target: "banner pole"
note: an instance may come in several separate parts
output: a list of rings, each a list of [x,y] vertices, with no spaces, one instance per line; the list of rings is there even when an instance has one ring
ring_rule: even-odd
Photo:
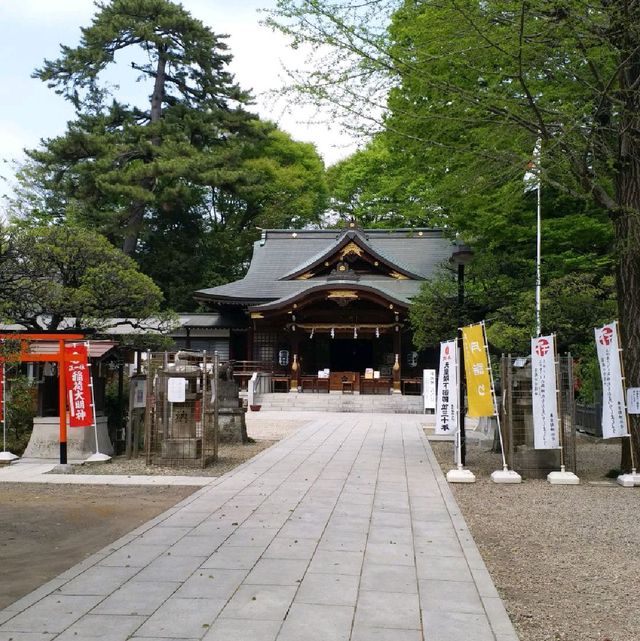
[[[464,469],[464,465],[462,453],[462,434],[460,428],[461,423],[460,420],[461,416],[460,412],[464,412],[464,408],[460,401],[457,404],[456,426],[457,424],[456,437],[454,443],[454,468],[450,470],[446,473],[446,478],[449,483],[473,483],[477,480],[475,476],[469,469]],[[462,363],[461,353],[462,349],[462,332],[459,328],[460,340],[455,339],[455,348],[453,353],[455,360],[453,369],[456,373],[457,385],[460,386],[462,381],[461,365]],[[454,394],[460,398],[460,388],[452,390]],[[462,421],[464,421],[464,414],[462,414]]]
[[[492,481],[496,483],[521,483],[521,476],[513,470],[509,470],[506,460],[504,449],[504,444],[500,419],[498,411],[495,390],[494,380],[487,340],[485,323],[483,320],[481,323],[487,362],[490,378],[494,415],[496,419],[499,436],[503,466],[502,470],[496,470],[491,475]]]
[[[556,373],[556,406],[558,410],[558,416],[557,414],[559,434],[560,454],[560,469],[561,473],[565,473],[565,446],[564,423],[561,402],[560,386],[561,384],[561,373],[559,365],[559,360],[557,348],[557,339],[555,334],[553,334],[554,354],[554,362]]]
[[[627,433],[629,440],[630,455],[632,470],[631,475],[635,477],[638,476],[636,470],[636,465],[634,451],[634,440],[632,435],[628,412],[627,413],[626,388],[626,379],[624,367],[624,360],[622,356],[622,349],[620,346],[620,334],[618,326],[618,320],[614,321],[616,328],[616,334],[618,337],[618,357],[620,366],[622,387],[623,391],[624,414]],[[634,478],[634,484],[640,484],[640,479],[638,479],[638,483],[635,483],[636,479]]]
[[[498,412],[495,390],[494,380],[488,347],[488,343],[486,335],[486,329],[484,321],[481,322],[484,340],[486,354],[491,384],[491,389],[494,413],[497,422],[501,451],[502,461],[504,470],[507,470],[508,468],[504,451],[503,434],[502,436],[501,424]]]
[[[0,460],[4,463],[9,463],[20,457],[7,450],[6,442],[7,422],[6,387],[7,389],[6,370],[6,365],[4,359],[2,361],[1,375],[2,391],[2,412],[3,434],[3,448],[1,453],[0,451]]]
[[[93,417],[93,422],[95,441],[95,453],[87,458],[85,462],[89,463],[98,462],[107,462],[111,460],[111,456],[100,453],[99,446],[97,428],[97,416],[95,404],[95,398],[93,381],[92,368],[90,360],[90,342],[86,340],[85,345],[87,352],[87,367],[89,375],[89,385],[91,392],[91,402]]]

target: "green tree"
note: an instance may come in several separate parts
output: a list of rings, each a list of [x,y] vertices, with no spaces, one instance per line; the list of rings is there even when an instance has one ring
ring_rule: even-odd
[[[339,104],[345,92],[359,95],[361,106],[355,113],[380,108],[379,87],[390,91],[382,110],[393,153],[405,158],[407,170],[423,174],[430,185],[441,223],[455,229],[461,227],[492,199],[494,209],[513,210],[521,184],[520,180],[537,140],[541,142],[542,158],[539,168],[543,184],[590,203],[607,215],[615,237],[615,274],[618,309],[626,358],[627,383],[640,386],[640,105],[640,3],[623,0],[595,3],[579,0],[551,3],[545,0],[458,1],[450,3],[404,1],[363,3],[353,10],[341,2],[281,0],[278,19],[286,32],[292,23],[302,29],[296,40],[332,46],[344,52],[345,68],[322,67],[323,85],[314,98]],[[385,7],[393,13],[388,30],[382,35],[376,20],[371,28],[362,18],[364,13],[384,12]],[[354,113],[354,100],[341,105]],[[331,92],[333,80],[341,86],[337,92]]]
[[[414,174],[407,171],[401,159],[391,153],[384,135],[378,134],[362,149],[327,169],[327,179],[330,195],[330,207],[343,221],[355,219],[364,227],[397,227],[415,225],[420,226],[428,224],[433,214],[429,190],[419,174]]]
[[[76,170],[64,179],[72,182],[81,205],[89,209],[99,203],[101,213],[109,204],[116,228],[121,230],[123,251],[134,255],[145,217],[183,191],[207,155],[206,167],[212,171],[226,153],[226,140],[240,133],[251,117],[243,108],[250,98],[234,82],[226,67],[230,59],[222,40],[180,6],[168,0],[113,0],[95,3],[98,10],[90,26],[82,29],[81,44],[74,48],[62,45],[60,59],[48,61],[33,74],[74,104],[79,119],[71,124],[66,135],[46,142],[44,150],[30,155],[44,165],[64,159]],[[109,89],[104,80],[105,69],[116,62],[116,55],[128,55],[135,60],[130,63],[152,90],[147,106],[128,105],[111,98]]]
[[[76,327],[102,327],[111,318],[129,317],[133,322],[152,316],[161,316],[162,293],[150,278],[140,273],[135,262],[113,246],[103,237],[88,230],[63,226],[51,226],[40,228],[10,228],[6,234],[13,249],[10,257],[0,263],[0,283],[11,283],[10,290],[0,289],[0,308],[5,319],[23,325],[29,329],[57,329],[67,324],[70,317]]]
[[[46,62],[35,74],[74,104],[77,114],[64,135],[47,140],[40,147],[29,152],[29,161],[19,173],[20,186],[8,212],[26,216],[25,224],[49,224],[62,221],[95,229],[138,261],[142,268],[162,288],[168,305],[179,309],[192,308],[192,291],[239,276],[256,235],[255,226],[299,226],[318,222],[326,197],[323,163],[313,146],[298,142],[246,110],[251,97],[236,85],[226,67],[231,58],[222,39],[171,0],[113,0],[99,3],[92,24],[84,30],[78,47],[62,46],[60,58]],[[149,103],[127,104],[106,80],[109,68],[115,66],[122,76],[125,55],[150,93]]]

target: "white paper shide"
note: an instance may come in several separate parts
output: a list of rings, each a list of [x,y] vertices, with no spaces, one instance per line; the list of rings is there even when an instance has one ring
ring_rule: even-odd
[[[617,321],[594,330],[601,375],[603,392],[602,427],[603,438],[612,438],[628,436],[627,419],[624,394],[617,327]]]
[[[440,363],[438,379],[435,434],[454,434],[457,430],[458,406],[457,361],[456,355],[457,351],[456,341],[441,342]]]
[[[531,339],[532,395],[532,403],[534,434],[534,449],[556,449],[560,447],[559,428],[559,410],[558,405],[555,354],[555,335],[549,335]]]

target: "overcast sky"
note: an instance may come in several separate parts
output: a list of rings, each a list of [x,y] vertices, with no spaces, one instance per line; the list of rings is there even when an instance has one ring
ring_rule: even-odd
[[[70,105],[42,82],[31,77],[33,70],[42,65],[43,60],[58,58],[60,43],[75,47],[79,43],[81,26],[88,26],[94,13],[93,0],[0,0],[0,137],[0,175],[10,179],[12,172],[10,161],[21,158],[21,149],[37,146],[39,140],[60,134],[64,131],[66,122],[74,116]],[[216,33],[230,35],[227,41],[234,58],[231,68],[242,88],[252,88],[257,98],[255,109],[263,117],[275,120],[296,139],[314,143],[328,165],[354,151],[354,143],[338,130],[331,131],[325,124],[311,125],[307,122],[314,117],[312,110],[293,107],[288,114],[282,101],[275,103],[263,93],[283,84],[282,64],[294,66],[303,64],[297,52],[288,48],[285,38],[258,24],[262,17],[257,10],[274,6],[275,0],[182,0],[183,6],[195,17],[201,20]],[[8,187],[0,183],[0,193],[6,193]],[[121,79],[123,88],[132,78]]]

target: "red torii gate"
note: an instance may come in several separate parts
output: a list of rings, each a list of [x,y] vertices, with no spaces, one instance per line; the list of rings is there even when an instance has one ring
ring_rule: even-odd
[[[44,331],[40,333],[36,332],[25,333],[17,332],[10,332],[0,333],[0,340],[20,341],[20,350],[16,355],[20,363],[33,362],[56,362],[58,367],[59,430],[60,464],[67,464],[67,439],[66,408],[65,367],[64,345],[66,341],[77,342],[86,340],[86,335],[75,331],[64,332],[59,330],[50,332]]]

